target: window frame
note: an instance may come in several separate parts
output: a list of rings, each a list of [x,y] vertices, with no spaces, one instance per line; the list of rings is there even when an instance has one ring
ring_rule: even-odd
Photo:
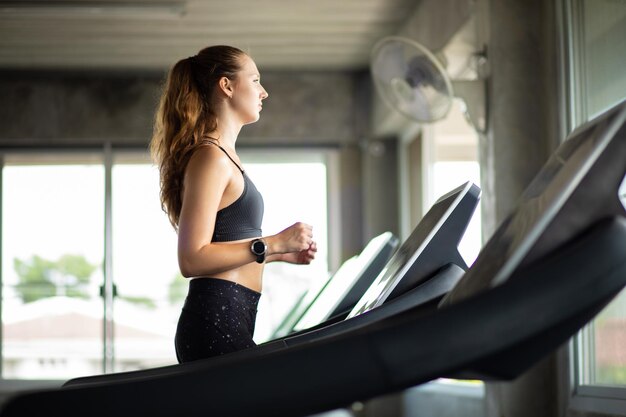
[[[561,113],[559,123],[561,136],[563,140],[574,128],[590,118],[590,114],[585,101],[586,91],[584,68],[585,49],[583,45],[584,34],[583,19],[583,0],[555,0],[559,53],[560,103]],[[594,322],[592,322],[571,339],[561,353],[563,359],[558,366],[561,374],[567,376],[561,378],[561,387],[566,394],[564,408],[568,413],[575,412],[608,414],[626,416],[626,386],[622,387],[605,386],[585,382],[593,379],[590,374],[594,372],[592,363],[593,349],[592,343]]]
[[[15,147],[7,149],[0,149],[0,265],[4,263],[3,254],[3,231],[2,227],[4,216],[3,208],[4,196],[4,168],[7,164],[7,159],[19,162],[22,157],[25,163],[31,164],[35,161],[44,164],[49,161],[53,164],[66,165],[70,162],[89,163],[101,164],[105,171],[104,175],[106,188],[106,181],[105,148],[84,147],[76,148],[44,148],[40,149]],[[4,343],[2,310],[4,278],[0,267],[0,392],[11,392],[26,389],[53,388],[63,384],[66,380],[50,379],[34,379],[4,378],[3,365],[4,359]],[[103,339],[103,370],[105,365],[104,360],[105,344]],[[103,278],[106,279],[106,273],[103,266]],[[103,315],[103,324],[106,319]]]
[[[101,374],[115,372],[115,342],[114,338],[115,318],[114,312],[115,298],[115,284],[113,274],[113,250],[112,197],[113,193],[112,184],[112,171],[115,163],[133,161],[145,163],[150,161],[150,157],[145,148],[139,147],[113,147],[109,142],[100,147],[79,147],[13,148],[0,150],[0,251],[2,250],[2,221],[5,215],[2,211],[3,191],[3,174],[7,159],[11,159],[29,164],[38,162],[62,165],[72,162],[100,164],[104,171],[104,199],[103,262],[102,303],[103,307],[102,316],[102,321]],[[8,387],[16,384],[25,388],[33,388],[53,386],[60,386],[65,380],[51,379],[26,379],[14,378],[8,379],[3,377],[3,341],[2,326],[0,326],[0,382]],[[2,288],[4,280],[0,268],[0,303],[2,302]],[[2,322],[2,309],[0,304],[0,324]],[[0,265],[4,261],[0,252]]]
[[[592,342],[594,325],[593,321],[570,340],[568,348],[569,358],[568,365],[570,371],[568,385],[569,396],[568,401],[568,409],[583,412],[597,413],[626,416],[626,387],[608,386],[585,382],[593,379],[594,368],[592,363],[593,353],[593,346]]]
[[[95,162],[102,165],[104,169],[105,217],[103,235],[104,239],[103,270],[103,324],[102,373],[113,372],[115,359],[114,344],[114,316],[113,312],[114,298],[114,284],[112,274],[113,261],[112,256],[112,174],[113,164],[119,161],[133,160],[146,162],[150,161],[149,155],[144,147],[117,147],[108,142],[102,146],[94,147],[61,147],[25,148],[15,147],[0,149],[0,265],[2,261],[2,235],[3,173],[7,160],[23,157],[25,161],[30,163],[31,159],[49,160],[53,163],[63,164],[63,158],[80,162]],[[270,161],[285,162],[285,154],[295,161],[317,161],[325,164],[327,171],[327,204],[329,269],[339,265],[339,259],[334,257],[340,247],[340,205],[338,201],[340,194],[339,167],[339,149],[331,147],[282,147],[262,148],[239,146],[239,152],[253,163],[257,160],[265,162]],[[2,326],[0,326],[0,392],[12,392],[17,390],[60,387],[66,380],[48,379],[7,379],[2,376],[3,341]],[[3,276],[0,268],[0,304],[2,301],[2,292]],[[0,305],[0,324],[2,321],[1,304]],[[316,156],[311,156],[312,151]]]

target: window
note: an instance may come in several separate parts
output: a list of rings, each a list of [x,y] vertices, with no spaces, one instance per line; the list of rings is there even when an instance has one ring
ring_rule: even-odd
[[[578,339],[579,348],[581,356],[584,360],[579,362],[578,385],[595,385],[607,387],[619,387],[626,388],[626,291],[622,291],[596,318],[592,324],[586,328]],[[619,197],[626,209],[626,177],[620,186]],[[626,389],[625,391],[623,396],[626,400]]]
[[[561,35],[563,42],[564,57],[561,67],[563,79],[568,81],[564,88],[565,118],[563,131],[569,132],[597,114],[626,98],[626,75],[623,70],[626,63],[626,56],[623,52],[623,46],[626,42],[626,2],[609,0],[561,0],[559,4],[562,18]],[[570,350],[572,374],[570,405],[577,410],[626,415],[626,338],[626,292],[622,292],[596,319],[573,339]],[[623,183],[620,193],[622,201],[626,200]]]
[[[626,290],[624,290],[585,328],[574,338],[571,349],[573,360],[574,377],[572,382],[574,393],[572,403],[576,408],[591,411],[608,412],[622,415],[626,414],[624,408],[626,401]],[[626,205],[626,177],[621,186],[619,193],[622,204]]]
[[[421,159],[421,168],[417,174],[421,178],[422,199],[411,203],[422,205],[421,213],[426,213],[439,197],[470,180],[480,188],[480,167],[478,161],[478,135],[464,116],[462,103],[455,100],[448,116],[441,121],[421,127],[421,152],[414,152],[412,156],[418,155]],[[484,386],[481,381],[467,380],[439,379],[413,390],[420,395],[431,396],[433,392],[444,393],[449,397],[461,394],[466,402],[471,402],[470,407],[481,403],[484,393]],[[482,247],[481,220],[480,206],[479,204],[459,244],[459,252],[469,267],[472,265]],[[403,162],[408,168],[412,165],[419,165],[416,163]],[[414,190],[407,190],[404,194],[410,194]],[[414,183],[411,188],[417,188]],[[411,154],[410,150],[404,154]]]
[[[145,153],[107,149],[94,153],[5,153],[1,174],[1,227],[1,373],[3,379],[63,379],[112,371],[121,372],[176,363],[173,339],[177,322],[187,289],[187,281],[179,273],[177,259],[177,235],[160,207],[158,171]],[[248,172],[265,199],[264,235],[277,233],[298,220],[312,224],[319,249],[315,262],[307,267],[276,263],[267,265],[255,336],[259,342],[267,339],[288,309],[307,288],[328,276],[327,151],[274,151],[270,153],[244,150],[241,154]]]
[[[77,155],[60,158],[44,158],[25,155],[6,158],[2,176],[2,378],[41,378],[52,379],[99,371],[102,367],[102,303],[98,289],[102,283],[104,170],[97,157]]]
[[[424,151],[424,159],[426,170],[424,177],[426,194],[424,201],[424,212],[432,206],[438,198],[467,181],[471,181],[480,187],[480,168],[478,160],[478,135],[464,116],[462,102],[455,100],[449,114],[445,119],[430,126],[429,131],[425,132]],[[482,246],[481,231],[481,212],[479,204],[459,244],[459,252],[468,266],[473,264]],[[484,385],[482,381],[468,380],[439,379],[423,389],[437,389],[441,392],[456,393],[463,391],[469,402],[484,397]]]
[[[111,185],[112,193],[112,280],[115,285],[115,294],[113,308],[113,358],[115,371],[142,369],[175,363],[174,336],[177,322],[186,292],[187,281],[180,275],[177,258],[177,236],[167,217],[160,207],[159,188],[159,172],[145,154],[116,153],[113,160]]]
[[[591,325],[586,330],[587,334],[579,339],[581,347],[581,354],[584,359],[581,364],[578,383],[582,385],[596,385],[609,387],[626,386],[626,352],[624,348],[626,340],[626,292],[622,292],[614,301],[599,314]]]
[[[254,151],[240,152],[246,171],[264,197],[265,213],[262,227],[264,235],[276,234],[297,221],[302,221],[313,226],[314,238],[318,245],[318,251],[315,261],[308,266],[292,265],[281,263],[268,264],[265,268],[263,290],[263,296],[260,300],[254,339],[258,343],[268,340],[282,320],[303,293],[316,283],[328,278],[329,265],[328,256],[328,205],[327,201],[328,189],[328,151],[311,152],[277,150],[270,152]]]
[[[566,87],[568,95],[570,130],[624,99],[626,88],[626,78],[623,69],[626,64],[626,56],[623,52],[623,46],[626,41],[626,6],[622,0],[562,0],[564,4],[564,38],[569,41],[567,54],[569,59],[566,79],[571,82]]]
[[[443,120],[427,128],[424,143],[424,163],[426,170],[424,177],[425,184],[424,213],[432,206],[439,197],[469,180],[480,187],[480,168],[478,160],[478,137],[475,131],[468,123],[463,114],[462,104],[455,100],[449,115]],[[481,235],[481,213],[479,204],[459,245],[459,252],[469,266],[476,258],[482,246]]]

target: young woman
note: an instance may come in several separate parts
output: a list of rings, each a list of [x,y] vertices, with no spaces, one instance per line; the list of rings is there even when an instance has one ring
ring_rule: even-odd
[[[212,46],[202,50],[196,55],[177,62],[169,73],[156,116],[155,129],[151,144],[151,151],[160,171],[162,206],[178,234],[178,260],[182,275],[190,279],[189,290],[178,324],[175,340],[178,362],[185,362],[228,353],[254,346],[253,335],[258,301],[261,293],[264,263],[280,261],[307,265],[315,258],[316,249],[311,226],[299,221],[276,235],[262,237],[263,199],[246,173],[236,152],[236,140],[242,127],[259,119],[263,100],[269,96],[260,83],[260,74],[253,60],[240,49],[227,46]]]

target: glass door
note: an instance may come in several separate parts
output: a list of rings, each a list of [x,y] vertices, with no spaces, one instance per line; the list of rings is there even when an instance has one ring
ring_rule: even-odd
[[[83,155],[59,155],[37,156],[27,154],[6,156],[2,176],[2,377],[26,379],[60,379],[102,372],[103,303],[99,293],[103,278],[103,224],[104,172],[102,162],[97,156]]]

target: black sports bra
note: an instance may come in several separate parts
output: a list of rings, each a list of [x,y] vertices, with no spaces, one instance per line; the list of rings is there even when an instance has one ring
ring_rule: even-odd
[[[262,232],[261,228],[264,211],[264,204],[262,196],[245,172],[221,146],[212,142],[216,146],[223,151],[230,160],[235,164],[242,174],[244,181],[244,189],[241,195],[236,201],[220,210],[217,213],[214,231],[212,239],[213,242],[226,242],[258,237],[262,237]]]

